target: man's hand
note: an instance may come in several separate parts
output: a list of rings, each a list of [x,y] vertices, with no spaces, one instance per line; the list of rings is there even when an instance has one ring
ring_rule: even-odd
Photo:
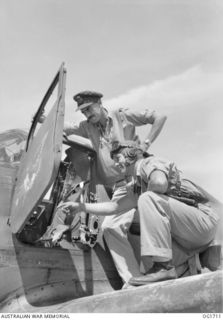
[[[64,140],[68,140],[68,137],[65,131],[63,131],[63,138]]]
[[[71,213],[75,213],[79,211],[83,211],[84,209],[84,208],[83,204],[82,204],[78,202],[77,202],[70,201],[66,202],[59,204],[57,208],[60,208],[65,211],[69,211]]]
[[[143,151],[148,153],[148,151],[151,145],[151,143],[150,139],[146,138],[148,139],[144,139],[146,140],[141,144],[141,147]]]
[[[132,180],[126,184],[126,188],[127,192],[129,191],[133,191],[134,189],[135,182],[133,178],[132,179]]]
[[[58,225],[52,232],[52,239],[51,237],[52,245],[55,246],[58,242],[59,241],[60,241],[65,231],[69,230],[69,226],[65,225]]]

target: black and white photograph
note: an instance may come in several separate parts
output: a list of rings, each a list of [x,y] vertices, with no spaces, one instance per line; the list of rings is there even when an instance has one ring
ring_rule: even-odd
[[[223,0],[0,0],[0,84],[0,274],[0,319],[80,319],[88,317],[127,317],[178,319],[220,319],[223,311],[223,273],[222,263],[223,227],[223,129]]]

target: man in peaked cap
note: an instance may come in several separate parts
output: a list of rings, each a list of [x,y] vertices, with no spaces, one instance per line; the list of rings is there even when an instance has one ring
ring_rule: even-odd
[[[77,125],[65,124],[64,131],[66,135],[76,134],[84,137],[90,139],[96,152],[98,157],[97,166],[97,183],[104,186],[111,199],[113,191],[119,189],[122,194],[125,190],[119,186],[124,185],[132,178],[120,172],[110,155],[113,140],[123,141],[128,140],[140,143],[139,138],[136,134],[136,126],[150,125],[144,142],[142,143],[143,149],[147,152],[151,145],[160,133],[166,120],[166,116],[158,114],[155,110],[143,109],[118,108],[108,111],[103,105],[101,99],[103,96],[102,94],[94,91],[82,91],[72,97],[77,104],[77,110],[80,110],[87,120],[82,121]],[[102,226],[102,230],[107,230],[105,239],[110,250],[117,269],[124,282],[128,282],[131,277],[140,275],[139,266],[136,262],[132,263],[135,259],[133,250],[127,238],[127,225],[131,225],[134,217],[135,208],[131,210],[122,214],[123,215],[105,217]],[[122,262],[126,259],[129,260],[130,269],[126,269],[126,264]],[[120,257],[120,245],[122,253]]]
[[[90,139],[98,155],[98,183],[103,184],[106,188],[108,190],[114,186],[117,181],[125,177],[120,177],[120,173],[115,166],[113,161],[110,156],[111,146],[111,142],[115,140],[124,141],[124,140],[139,141],[136,131],[136,126],[150,125],[150,129],[147,134],[145,140],[142,144],[146,152],[150,146],[160,133],[166,120],[166,116],[158,114],[158,113],[152,110],[144,109],[143,111],[133,110],[126,108],[119,108],[109,111],[103,107],[102,100],[103,95],[101,93],[93,91],[82,91],[72,97],[77,104],[76,111],[81,111],[86,118],[86,120],[80,122],[79,125],[72,125],[68,123],[65,124],[64,131],[66,135],[76,134],[84,137]]]
[[[88,107],[94,103],[101,103],[101,99],[103,96],[102,94],[94,91],[84,91],[79,93],[75,95],[74,94],[73,100],[77,102],[77,111],[80,110],[82,110]]]

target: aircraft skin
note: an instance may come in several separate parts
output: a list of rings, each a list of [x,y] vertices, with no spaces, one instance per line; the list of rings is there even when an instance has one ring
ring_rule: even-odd
[[[57,176],[62,155],[62,143],[77,150],[86,152],[91,160],[95,160],[95,153],[89,141],[83,138],[75,136],[63,140],[63,127],[65,103],[65,89],[66,71],[63,63],[46,94],[34,118],[28,137],[26,147],[19,167],[1,165],[0,170],[0,269],[0,312],[163,312],[222,312],[222,306],[222,271],[218,271],[181,279],[166,281],[161,287],[160,283],[121,291],[122,283],[100,232],[96,244],[93,248],[84,244],[79,243],[73,244],[65,239],[61,241],[61,247],[45,248],[22,242],[21,236],[26,228],[31,222],[44,214],[49,224],[54,207],[53,199],[47,200],[42,199],[54,182]],[[57,99],[47,117],[37,131],[37,124],[45,105],[52,93],[57,88]],[[93,182],[95,171],[93,164],[89,189],[92,194],[96,194],[96,188]],[[192,300],[191,295],[196,290],[196,298]],[[138,237],[132,236],[133,242]]]

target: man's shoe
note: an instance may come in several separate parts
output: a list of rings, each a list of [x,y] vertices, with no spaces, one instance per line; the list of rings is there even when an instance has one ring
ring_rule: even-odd
[[[177,274],[175,268],[168,263],[154,263],[154,265],[149,272],[149,273],[143,276],[137,277],[133,277],[129,280],[129,284],[133,286],[137,286],[146,285],[146,284],[156,282],[168,280],[177,278]]]
[[[201,265],[203,268],[205,267],[212,271],[214,271],[218,270],[221,264],[221,249],[222,251],[221,245],[213,244],[214,245],[210,245],[204,252],[200,253],[200,259]]]

